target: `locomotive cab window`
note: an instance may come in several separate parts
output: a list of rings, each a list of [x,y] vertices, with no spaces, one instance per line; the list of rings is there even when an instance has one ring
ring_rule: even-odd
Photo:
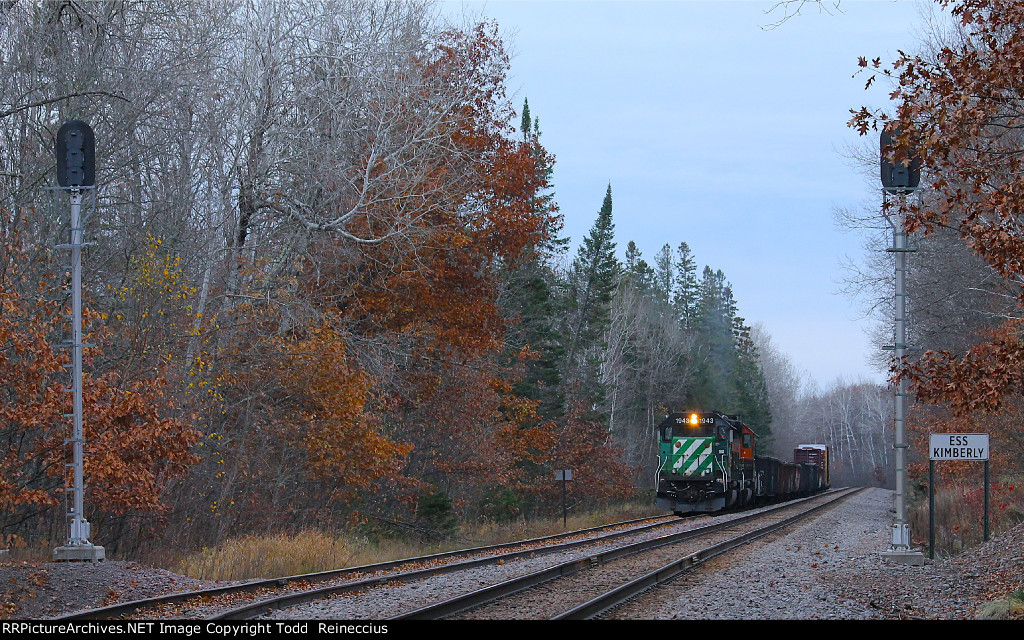
[[[667,443],[669,437],[705,437],[714,435],[714,425],[700,424],[701,425],[679,424],[673,424],[667,429],[664,438]]]
[[[695,420],[692,415],[673,414],[660,425],[660,435],[662,442],[669,442],[674,438],[713,437],[716,433],[716,426],[714,418],[697,416]]]
[[[748,433],[744,433],[742,439],[742,448],[748,449],[753,446],[752,439],[752,435]]]

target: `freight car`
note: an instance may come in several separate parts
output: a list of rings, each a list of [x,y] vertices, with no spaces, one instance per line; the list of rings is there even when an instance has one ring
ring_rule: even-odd
[[[785,462],[769,457],[754,455],[755,433],[737,417],[716,412],[671,413],[658,427],[660,456],[657,491],[657,505],[678,515],[691,512],[712,512],[735,506],[751,505],[806,496],[829,487],[829,450],[825,444],[799,445],[794,451],[793,462]]]

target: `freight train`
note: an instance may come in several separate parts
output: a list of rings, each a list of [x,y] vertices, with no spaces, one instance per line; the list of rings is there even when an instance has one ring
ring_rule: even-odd
[[[753,505],[805,496],[829,488],[829,448],[822,444],[800,445],[794,450],[793,463],[754,454],[755,433],[736,416],[712,412],[672,413],[658,427],[660,458],[657,491],[657,506],[680,515],[692,512],[713,512],[735,506]]]

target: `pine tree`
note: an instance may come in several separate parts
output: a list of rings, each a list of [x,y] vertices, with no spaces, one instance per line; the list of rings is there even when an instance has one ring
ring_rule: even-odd
[[[566,353],[565,340],[559,328],[561,312],[553,290],[557,284],[557,277],[550,265],[553,256],[563,250],[567,240],[558,238],[557,230],[551,229],[549,242],[527,251],[519,263],[505,272],[504,277],[506,284],[502,301],[503,315],[511,321],[505,335],[508,357],[521,353],[525,347],[532,355],[526,362],[524,376],[512,388],[517,396],[539,401],[538,415],[541,420],[560,419],[565,413],[564,396],[561,371]],[[549,161],[540,163],[546,188],[539,193],[534,202],[535,210],[550,210],[555,207],[551,182],[553,163]],[[525,143],[537,154],[546,154],[539,142],[539,130],[531,127],[530,111],[528,101],[524,100],[521,128]]]
[[[597,372],[601,338],[609,323],[610,304],[617,282],[619,263],[615,256],[614,225],[612,219],[612,192],[610,183],[596,221],[580,247],[570,269],[567,287],[569,311],[565,333],[569,338],[568,361],[569,377],[593,393],[598,387],[595,382]]]
[[[642,254],[636,245],[634,241],[631,240],[627,245],[625,255],[624,267],[627,274],[633,273],[637,263],[640,259]]]
[[[638,248],[634,241],[630,241],[626,248],[624,269],[620,279],[622,285],[628,285],[645,295],[651,290],[654,276],[654,272],[642,257],[642,253]]]
[[[705,266],[701,283],[695,327],[701,360],[691,398],[695,407],[738,415],[753,429],[759,440],[760,451],[771,450],[771,416],[769,408],[766,382],[758,361],[757,350],[744,319],[738,316],[736,304],[731,287],[721,270],[715,271]]]
[[[565,413],[564,396],[561,371],[565,353],[564,339],[558,327],[557,301],[552,294],[551,281],[554,277],[552,270],[543,260],[536,258],[524,262],[521,266],[508,275],[508,296],[503,306],[514,322],[506,333],[506,344],[511,355],[520,353],[526,347],[533,356],[527,360],[523,377],[513,388],[514,395],[539,401],[538,416],[541,420],[560,419]]]
[[[539,191],[534,200],[534,209],[540,211],[557,211],[557,205],[554,201],[554,193],[552,189],[553,167],[554,161],[540,143],[541,132],[539,128],[539,118],[535,117],[531,128],[530,118],[531,114],[528,101],[524,98],[523,112],[521,122],[521,130],[524,136],[524,144],[528,145],[532,153],[542,159],[538,164],[543,180],[547,187]],[[569,242],[568,238],[558,237],[561,230],[561,216],[551,224],[557,224],[559,228],[549,228],[546,236],[551,239],[543,246],[538,248],[540,252],[539,258],[545,262],[566,250]]]
[[[720,270],[714,271],[708,265],[703,270],[695,327],[699,352],[699,365],[691,400],[694,406],[703,410],[715,410],[730,414],[735,401],[731,381],[735,365],[735,352],[733,334],[733,318],[735,314],[735,305],[730,287],[725,280],[724,273]]]
[[[532,137],[530,112],[528,100],[524,98],[524,103],[520,126],[520,129],[524,137],[524,142],[530,142]]]
[[[741,317],[733,317],[733,332],[736,354],[732,383],[735,405],[731,412],[739,414],[757,435],[757,447],[759,452],[771,451],[772,447],[771,416],[766,378],[759,364],[759,355],[755,344],[750,335],[750,328]]]
[[[692,329],[698,310],[700,291],[700,286],[697,276],[697,267],[687,242],[682,242],[677,249],[677,255],[675,265],[675,282],[672,303],[679,322],[687,329]]]
[[[655,264],[653,272],[653,289],[660,306],[667,306],[673,298],[673,294],[676,282],[675,266],[673,260],[671,246],[666,243],[655,257]]]

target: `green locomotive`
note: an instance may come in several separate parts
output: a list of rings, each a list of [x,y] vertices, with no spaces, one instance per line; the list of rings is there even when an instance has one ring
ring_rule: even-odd
[[[672,413],[658,427],[660,464],[658,474],[657,505],[678,515],[691,512],[712,512],[731,507],[810,494],[829,486],[828,447],[824,445],[801,445],[794,453],[795,464],[754,454],[755,433],[736,416],[712,412]]]

